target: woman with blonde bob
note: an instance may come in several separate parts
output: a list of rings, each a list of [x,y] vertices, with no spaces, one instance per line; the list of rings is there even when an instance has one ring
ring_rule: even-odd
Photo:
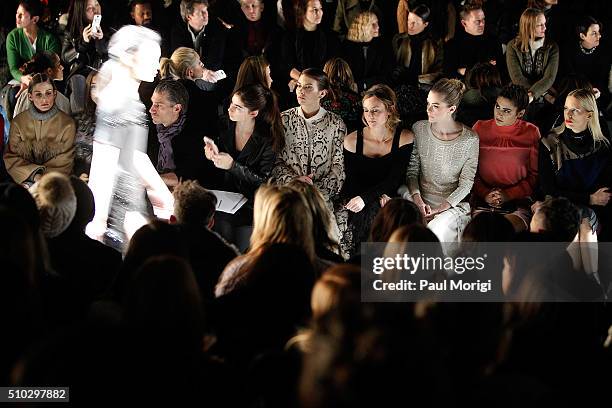
[[[506,60],[510,77],[513,83],[524,86],[529,92],[530,102],[546,95],[555,81],[559,64],[559,52],[558,45],[546,37],[546,18],[544,13],[541,9],[528,8],[522,13],[519,24],[519,35],[508,43],[506,55]]]
[[[393,63],[392,50],[389,43],[380,38],[380,30],[377,16],[373,12],[367,11],[359,14],[353,21],[351,25],[347,36],[341,48],[341,57],[348,63],[352,70],[358,90],[362,92],[369,87],[377,83],[385,83]]]
[[[412,150],[414,135],[410,129],[402,129],[397,108],[397,99],[392,89],[385,85],[374,85],[365,92],[362,99],[363,109],[362,119],[364,127],[348,135],[344,140],[344,155],[346,179],[341,195],[341,204],[344,210],[344,216],[338,218],[348,223],[341,243],[344,251],[352,255],[361,242],[367,240],[372,221],[385,201],[396,194],[397,190],[404,181]]]
[[[608,227],[606,222],[610,217],[609,201],[612,195],[608,188],[612,186],[612,163],[610,151],[610,142],[606,139],[601,130],[595,96],[590,90],[578,89],[569,93],[565,101],[564,110],[564,122],[547,136],[542,138],[542,146],[540,147],[539,170],[540,183],[543,194],[555,197],[566,197],[580,208],[583,221],[582,227],[586,226],[586,221],[593,232],[599,229],[599,220],[603,218],[604,238],[606,237]]]
[[[253,221],[253,231],[250,239],[251,244],[247,253],[235,259],[227,265],[220,278],[215,291],[217,298],[229,292],[240,284],[242,270],[246,270],[253,261],[271,244],[280,243],[294,244],[303,249],[312,261],[316,261],[315,246],[313,235],[313,222],[310,209],[302,194],[297,190],[287,186],[265,185],[259,188],[255,195]]]

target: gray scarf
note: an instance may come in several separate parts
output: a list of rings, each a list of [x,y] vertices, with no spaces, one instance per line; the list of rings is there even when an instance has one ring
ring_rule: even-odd
[[[168,127],[166,127],[161,124],[156,125],[158,138],[160,145],[158,157],[157,170],[160,172],[165,172],[174,171],[176,167],[174,161],[172,143],[173,138],[181,132],[184,126],[186,119],[186,113],[181,112],[178,120]]]

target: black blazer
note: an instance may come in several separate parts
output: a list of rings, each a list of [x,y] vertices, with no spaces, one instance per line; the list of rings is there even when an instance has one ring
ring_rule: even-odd
[[[221,152],[225,152],[231,155],[234,160],[233,168],[225,172],[223,184],[223,188],[228,191],[239,192],[251,200],[257,188],[267,180],[274,166],[276,159],[276,154],[272,147],[272,141],[268,125],[258,122],[253,133],[241,152],[236,151],[235,140],[235,130],[236,124],[227,117],[223,117],[220,124],[220,131],[217,144]]]
[[[300,71],[307,68],[317,68],[322,69],[326,61],[333,56],[337,55],[339,47],[339,41],[335,35],[326,31],[322,28],[318,28],[314,33],[316,39],[313,50],[305,50],[304,36],[307,35],[304,29],[298,29],[295,33],[287,32],[283,36],[281,52],[281,58],[287,70],[287,76],[292,68],[296,68]]]

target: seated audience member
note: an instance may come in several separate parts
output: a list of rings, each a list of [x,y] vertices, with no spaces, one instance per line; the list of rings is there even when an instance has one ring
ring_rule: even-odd
[[[46,52],[36,53],[33,58],[22,66],[19,70],[25,75],[33,75],[39,73],[43,73],[53,80],[59,82],[63,80],[63,67],[60,59],[57,54]],[[27,92],[22,92],[17,99],[13,112],[13,117],[30,108],[32,104],[30,100]],[[70,100],[57,90],[55,102],[59,110],[71,116]]]
[[[565,45],[560,51],[560,61],[558,78],[564,78],[568,75],[573,74],[583,75],[601,95],[598,99],[598,105],[603,111],[607,107],[610,101],[610,94],[608,82],[612,61],[608,51],[604,47],[600,47],[600,43],[602,36],[602,24],[590,15],[579,20],[576,26],[576,35],[570,43]]]
[[[75,124],[72,118],[59,110],[55,103],[56,89],[53,80],[45,74],[34,74],[28,88],[28,95],[33,105],[27,110],[16,116],[12,121],[8,147],[4,153],[4,160],[7,171],[15,182],[29,184],[36,182],[45,172],[56,171],[66,175],[70,175],[74,164],[74,156]]]
[[[396,106],[397,102],[394,92],[387,85],[374,85],[365,92],[362,100],[363,108],[363,122],[366,126],[346,136],[344,140],[344,158],[346,179],[340,194],[341,198],[339,204],[343,208],[338,214],[338,221],[347,223],[346,227],[339,228],[344,232],[341,242],[343,251],[350,256],[356,252],[362,242],[367,241],[372,221],[381,208],[385,198],[395,196],[399,187],[404,183],[413,145],[414,135],[410,129],[402,129]]]
[[[432,39],[429,28],[431,13],[430,9],[424,4],[420,4],[410,10],[408,14],[406,31],[396,35],[393,39],[393,45],[395,60],[395,68],[393,74],[393,81],[400,84],[409,84],[415,86],[420,83],[432,85],[439,76],[442,66],[442,51],[437,42]]]
[[[173,190],[174,202],[174,212],[170,221],[179,225],[186,237],[189,247],[189,259],[195,275],[203,299],[210,302],[214,297],[214,288],[223,270],[229,262],[239,255],[238,251],[217,234],[211,230],[215,223],[215,210],[217,199],[214,194],[201,187],[196,181],[190,180],[181,183]]]
[[[201,153],[204,149],[203,136],[196,118],[187,114],[189,107],[189,95],[186,89],[180,82],[172,80],[163,80],[156,87],[151,100],[153,104],[150,110],[152,120],[157,129],[157,136],[160,144],[156,168],[161,175],[165,183],[170,187],[176,186],[180,179],[191,180],[200,180],[205,177],[204,170],[205,163]]]
[[[284,242],[272,242],[260,250],[239,268],[226,287],[226,292],[216,299],[216,325],[218,342],[216,349],[231,365],[243,373],[249,367],[250,374],[257,377],[250,380],[258,383],[261,377],[274,375],[260,366],[266,363],[266,356],[272,354],[268,364],[272,363],[284,348],[288,340],[296,334],[297,328],[305,326],[311,316],[309,297],[317,277],[310,258],[302,245]],[[271,385],[266,381],[250,393],[265,393],[262,389]],[[284,396],[284,392],[276,389],[274,401],[278,401],[279,393]],[[284,372],[281,376],[288,376],[289,372]]]
[[[389,77],[393,64],[392,48],[387,43],[384,39],[380,38],[380,30],[376,14],[368,11],[359,14],[352,23],[345,41],[341,45],[340,56],[349,64],[358,87],[358,91],[361,92],[373,85],[379,83],[385,83],[389,82]]]
[[[330,58],[338,54],[339,43],[336,37],[321,27],[323,12],[321,0],[299,0],[296,5],[297,17],[297,29],[293,32],[287,32],[282,39],[282,47],[281,58],[287,69],[289,69],[288,75],[289,79],[289,90],[293,91],[302,71],[307,68],[323,69],[325,62]]]
[[[469,220],[470,204],[464,201],[469,195],[477,171],[479,142],[477,134],[453,118],[460,102],[465,86],[457,79],[441,79],[431,89],[427,98],[427,108],[428,120],[415,123],[413,129],[415,140],[410,163],[407,173],[409,194],[428,222],[428,226],[438,237],[441,242],[457,242],[465,225]]]
[[[425,225],[425,220],[419,208],[411,201],[398,198],[391,198],[382,208],[378,213],[372,223],[369,240],[371,242],[388,242],[391,236],[398,228],[414,224]]]
[[[224,62],[226,49],[227,29],[215,18],[209,20],[209,4],[208,0],[182,0],[180,3],[180,14],[184,23],[173,24],[170,33],[170,52],[172,53],[180,47],[186,47],[194,49],[204,63],[208,70],[215,71],[224,68]]]
[[[279,155],[276,165],[271,175],[279,184],[286,184],[295,179],[314,185],[321,191],[329,208],[334,209],[333,204],[341,189],[345,179],[343,152],[342,144],[346,131],[346,127],[339,116],[324,109],[320,106],[321,101],[329,91],[329,81],[324,72],[316,69],[307,69],[302,72],[296,88],[297,99],[300,106],[283,112],[281,116],[285,135],[285,146]]]
[[[473,126],[476,121],[481,120],[492,119],[495,102],[500,90],[502,83],[498,69],[489,63],[477,63],[467,72],[466,81],[467,90],[464,94],[457,113],[457,120],[468,126]]]
[[[539,167],[540,187],[543,194],[559,197],[566,197],[579,207],[582,221],[581,230],[581,239],[588,235],[588,231],[599,232],[603,235],[600,239],[608,239],[610,228],[610,210],[609,203],[612,193],[608,190],[612,182],[612,162],[610,152],[610,143],[601,131],[597,106],[594,94],[587,90],[579,89],[569,93],[565,101],[564,112],[564,122],[543,139],[540,148]]]
[[[377,0],[367,0],[356,2],[349,0],[338,0],[335,12],[335,16],[333,24],[333,30],[342,38],[347,36],[348,32],[355,19],[362,13],[366,12],[377,13],[380,11],[376,4]]]
[[[24,63],[32,59],[36,52],[48,51],[54,53],[59,54],[61,50],[60,44],[57,38],[51,33],[40,27],[38,23],[43,13],[43,7],[40,0],[21,0],[18,4],[16,15],[16,28],[9,32],[6,39],[6,44],[7,60],[10,72],[14,80],[18,81],[23,85],[21,89],[25,89],[30,83],[32,76],[23,74],[18,70]]]
[[[466,226],[461,239],[462,242],[478,243],[483,242],[490,242],[494,243],[501,242],[510,242],[514,240],[516,234],[512,224],[505,216],[499,213],[491,212],[482,212],[475,215]],[[523,227],[528,229],[528,226]]]
[[[530,208],[537,184],[538,176],[538,149],[540,141],[540,133],[536,126],[521,119],[528,105],[528,97],[526,89],[519,85],[510,84],[503,88],[497,98],[493,111],[494,119],[476,122],[473,129],[478,135],[480,142],[478,172],[474,182],[472,203],[476,206],[475,210],[485,208],[490,211],[501,212],[509,219],[517,232],[528,228],[530,217]]]
[[[266,88],[270,89],[273,81],[271,75],[270,63],[268,62],[264,56],[259,55],[257,56],[250,56],[245,58],[241,64],[238,70],[236,82],[233,90],[234,92],[243,87],[254,84],[259,84]]]
[[[251,244],[248,251],[235,259],[227,265],[220,278],[215,289],[215,296],[219,297],[231,292],[240,286],[244,277],[242,272],[271,245],[280,243],[296,245],[302,249],[313,264],[317,275],[321,274],[330,264],[318,258],[315,252],[315,244],[313,234],[313,223],[311,212],[305,199],[300,191],[286,186],[266,185],[259,188],[255,196],[253,220],[253,232],[251,236]]]
[[[343,59],[334,57],[325,63],[323,70],[329,78],[331,90],[323,100],[321,106],[327,110],[340,116],[347,127],[347,132],[351,132],[357,129],[360,125],[360,118],[361,112],[360,99],[350,66]]]
[[[556,198],[548,196],[545,200],[534,205],[534,213],[530,225],[530,231],[543,237],[548,241],[562,243],[565,250],[557,257],[550,261],[550,267],[546,268],[547,273],[543,276],[549,296],[566,301],[572,301],[599,298],[602,294],[598,270],[598,265],[593,263],[597,258],[597,247],[580,241],[584,224],[583,211],[569,200],[564,197]]]
[[[131,23],[138,26],[141,26],[152,29],[158,32],[162,38],[160,46],[162,56],[166,57],[171,54],[169,40],[171,39],[169,30],[162,24],[158,24],[159,20],[164,20],[158,16],[163,13],[162,12],[163,7],[158,0],[131,0],[128,5],[130,14]],[[170,10],[168,17],[177,17]],[[172,24],[174,28],[176,25]]]
[[[333,222],[333,214],[328,208],[322,195],[318,189],[313,185],[296,180],[290,182],[289,186],[301,192],[307,203],[313,218],[313,235],[315,243],[315,253],[319,258],[332,263],[342,263],[344,260],[340,253],[340,249],[338,233]]]
[[[93,219],[94,211],[94,202],[93,195],[85,182],[72,175],[69,181],[76,197],[76,209],[74,217],[65,230],[54,236],[48,236],[47,243],[52,268],[67,282],[70,293],[82,308],[78,311],[84,316],[90,303],[104,295],[111,285],[121,264],[121,254],[97,241],[90,238],[85,234],[85,227]],[[45,184],[49,184],[48,178],[60,179],[56,172],[42,178],[37,188],[38,192],[37,202],[41,202],[41,218],[45,219],[44,214],[55,215],[48,221],[53,221],[54,227],[59,228],[65,217],[65,211],[66,205],[61,202],[60,195],[55,193],[58,188],[67,189],[66,182],[62,181],[62,185],[56,181],[57,187],[47,188],[43,195]],[[44,206],[49,206],[49,210],[43,210]]]
[[[242,13],[237,17],[236,24],[233,28],[232,44],[236,44],[242,57],[266,54],[273,40],[274,28],[263,16],[264,8],[264,0],[239,0],[240,6]]]
[[[62,60],[71,69],[66,77],[67,83],[67,90],[70,98],[72,111],[76,113],[81,113],[86,102],[85,87],[86,78],[92,70],[98,70],[107,58],[108,37],[104,38],[104,31],[101,27],[96,31],[92,31],[92,25],[95,15],[101,15],[102,11],[100,4],[97,0],[76,0],[70,4],[68,23],[64,38],[62,48]]]
[[[502,45],[496,37],[488,33],[485,33],[485,15],[482,9],[482,4],[478,2],[467,2],[463,7],[460,13],[460,19],[463,30],[460,30],[456,33],[454,38],[446,43],[444,49],[444,72],[448,77],[453,78],[464,79],[467,72],[478,62],[488,62],[501,68],[504,62]]]
[[[220,172],[220,179],[217,186],[221,190],[239,193],[245,196],[249,201],[234,214],[218,213],[215,230],[231,242],[236,243],[241,250],[247,249],[252,225],[253,198],[256,190],[268,179],[276,161],[277,155],[284,146],[283,130],[277,103],[272,91],[260,85],[249,85],[234,92],[227,116],[221,120],[219,136],[216,144],[206,143],[204,151],[206,158],[211,161]]]
[[[518,36],[507,44],[506,59],[509,75],[512,82],[528,89],[530,101],[539,100],[548,93],[556,79],[559,63],[559,50],[557,44],[546,37],[546,18],[542,10],[536,9],[526,9],[521,16]]]
[[[170,58],[162,58],[160,61],[160,75],[162,79],[174,79],[181,83],[186,89],[188,93],[191,110],[190,116],[197,115],[203,132],[212,132],[215,128],[214,123],[217,119],[216,104],[217,96],[210,92],[206,92],[210,87],[216,80],[212,71],[206,69],[197,53],[191,48],[183,47],[179,47],[172,54]]]
[[[86,181],[89,174],[93,152],[93,140],[96,124],[96,111],[98,99],[98,76],[97,72],[93,71],[87,77],[85,85],[85,91],[87,98],[85,102],[85,107],[82,113],[76,116],[75,157],[75,161],[73,173]]]

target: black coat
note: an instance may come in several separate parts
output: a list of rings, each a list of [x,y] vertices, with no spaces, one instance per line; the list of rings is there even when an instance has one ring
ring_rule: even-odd
[[[208,69],[217,70],[224,68],[224,63],[226,55],[226,45],[228,34],[228,30],[216,19],[210,19],[208,24],[204,29],[203,37],[200,42],[199,46],[196,50],[200,56],[202,61]],[[193,41],[186,22],[180,22],[173,25],[170,32],[170,54],[180,47],[185,47],[194,49]]]
[[[230,170],[224,172],[223,187],[226,191],[238,192],[242,194],[246,197],[252,199],[257,188],[267,180],[274,166],[276,159],[276,154],[272,147],[272,141],[268,125],[258,122],[252,135],[244,147],[242,151],[238,152],[235,145],[235,130],[236,124],[227,118],[224,118],[221,122],[221,127],[217,143],[221,152],[225,152],[231,155],[234,160],[234,164]]]
[[[363,91],[373,85],[378,83],[385,84],[389,82],[392,69],[394,65],[391,46],[387,40],[380,38],[375,38],[369,43],[359,43],[348,40],[343,42],[340,53],[342,57],[350,66],[359,91]],[[367,51],[367,56],[364,58],[363,46],[368,46]]]
[[[287,70],[287,76],[293,67],[301,71],[307,68],[317,68],[322,69],[326,61],[338,53],[339,45],[339,41],[335,35],[320,28],[311,33],[299,28],[295,33],[287,32],[284,36],[282,41],[281,56],[282,61]],[[310,42],[304,38],[311,35],[314,41]],[[312,49],[307,49],[308,45],[312,45]]]

